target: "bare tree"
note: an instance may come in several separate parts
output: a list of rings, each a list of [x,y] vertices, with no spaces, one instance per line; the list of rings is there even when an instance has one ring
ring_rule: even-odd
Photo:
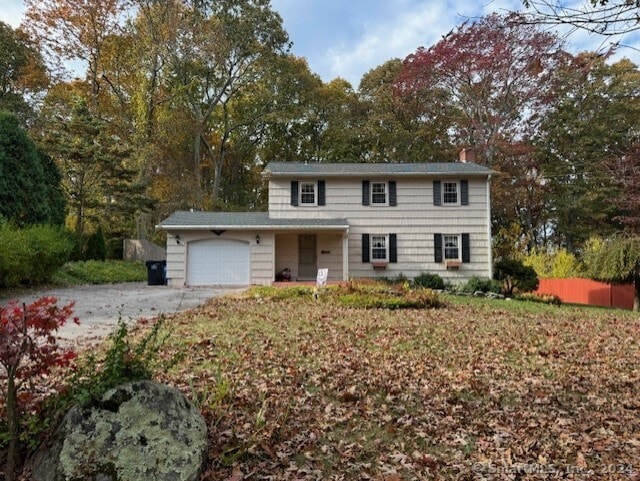
[[[640,30],[640,0],[583,0],[576,2],[567,2],[563,0],[523,0],[523,4],[529,11],[525,18],[532,23],[559,26],[564,25],[606,36],[616,36]]]

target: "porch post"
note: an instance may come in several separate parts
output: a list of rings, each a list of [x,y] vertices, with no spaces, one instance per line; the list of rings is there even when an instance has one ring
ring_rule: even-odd
[[[348,232],[343,233],[343,244],[342,248],[343,252],[343,281],[348,281],[349,277],[349,255],[348,248],[349,244],[348,239]]]

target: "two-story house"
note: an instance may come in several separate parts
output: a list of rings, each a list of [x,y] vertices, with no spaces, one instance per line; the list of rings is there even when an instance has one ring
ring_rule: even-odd
[[[318,268],[328,268],[330,281],[361,277],[394,277],[400,274],[412,278],[424,272],[436,273],[450,282],[461,282],[473,277],[490,278],[492,273],[489,182],[491,170],[465,160],[464,150],[460,162],[436,163],[269,163],[263,171],[269,190],[268,213],[199,212],[181,211],[173,214],[156,227],[167,232],[167,276],[169,285],[233,285],[270,284],[287,268],[292,280],[315,280]]]

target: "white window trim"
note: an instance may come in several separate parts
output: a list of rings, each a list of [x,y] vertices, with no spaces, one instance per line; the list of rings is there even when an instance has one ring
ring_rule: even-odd
[[[461,206],[461,197],[460,180],[443,180],[441,188],[441,202],[442,206]],[[445,184],[456,184],[456,196],[457,202],[445,202]]]
[[[314,207],[318,206],[318,181],[299,181],[298,205],[304,207]],[[314,185],[314,203],[302,202],[303,196],[303,185]]]
[[[389,263],[389,247],[390,249],[389,240],[389,235],[381,234],[370,234],[370,262],[375,264],[376,263]],[[378,258],[378,259],[374,258],[373,252],[374,250],[374,237],[381,237],[385,239],[385,258],[383,259]]]
[[[462,234],[442,234],[442,256],[443,262],[453,261],[462,262]],[[447,258],[446,254],[447,250],[446,245],[446,237],[455,237],[457,240],[458,258]]]
[[[388,182],[384,181],[371,181],[370,188],[370,206],[378,206],[382,207],[385,206],[389,206],[389,187]],[[379,184],[384,185],[385,202],[383,203],[378,202],[374,202],[374,184]]]

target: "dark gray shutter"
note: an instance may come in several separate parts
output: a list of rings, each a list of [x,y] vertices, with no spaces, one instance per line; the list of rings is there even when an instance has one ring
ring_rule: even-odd
[[[393,263],[397,263],[397,235],[395,234],[390,234],[389,237],[389,262]]]
[[[434,181],[433,182],[433,202],[434,206],[440,206],[441,204],[441,181],[436,180]]]
[[[436,233],[435,235],[434,233],[434,262],[439,263],[441,263],[443,259],[442,238],[442,236],[440,233]]]
[[[389,205],[392,206],[397,206],[397,191],[396,182],[394,181],[389,181],[388,185],[389,187]]]
[[[367,234],[362,234],[362,262],[367,264],[370,260],[370,250],[369,235]]]
[[[362,206],[366,206],[370,205],[370,192],[369,181],[362,181]]]
[[[468,180],[461,180],[460,182],[461,198],[461,205],[465,206],[469,204],[469,191]]]
[[[462,262],[465,263],[469,263],[470,261],[470,236],[468,233],[464,233],[461,235],[462,241]]]
[[[322,181],[318,181],[318,205],[323,207],[326,203],[325,185],[325,181],[320,180]]]
[[[298,181],[292,181],[291,184],[291,205],[294,206],[298,206],[298,198],[299,186]]]

